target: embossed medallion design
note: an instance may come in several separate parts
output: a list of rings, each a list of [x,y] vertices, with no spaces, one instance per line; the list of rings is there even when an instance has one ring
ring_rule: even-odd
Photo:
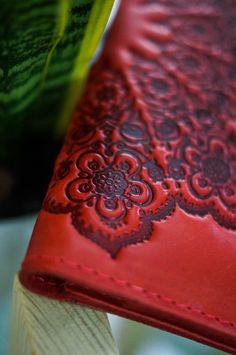
[[[70,214],[73,226],[80,234],[102,247],[114,258],[123,247],[150,239],[154,224],[163,221],[173,213],[177,205],[188,214],[202,216],[209,215],[224,228],[236,231],[236,79],[235,72],[236,4],[229,0],[179,1],[162,0],[158,2],[133,0],[129,13],[122,13],[122,7],[109,36],[101,58],[92,70],[87,87],[74,116],[62,150],[56,164],[53,178],[43,205],[47,212]],[[125,39],[117,33],[127,33]],[[117,29],[124,25],[123,32]]]

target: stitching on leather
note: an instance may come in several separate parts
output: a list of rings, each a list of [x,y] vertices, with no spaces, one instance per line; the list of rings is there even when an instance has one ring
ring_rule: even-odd
[[[164,302],[169,303],[178,308],[188,311],[192,313],[196,313],[206,318],[214,320],[224,325],[229,326],[236,329],[236,325],[234,322],[223,319],[218,316],[202,311],[201,310],[183,303],[179,303],[171,298],[143,288],[143,287],[136,285],[126,281],[115,278],[105,273],[100,272],[90,267],[81,264],[77,264],[73,262],[63,259],[65,258],[55,256],[55,257],[44,255],[32,255],[28,257],[27,256],[27,260],[32,259],[58,259],[57,262],[61,264],[67,264],[71,267],[86,271],[95,275],[100,278],[107,279],[114,283],[116,283],[121,286],[130,288],[143,293],[147,295],[147,296],[151,296],[160,300]],[[23,265],[28,262],[24,261]]]

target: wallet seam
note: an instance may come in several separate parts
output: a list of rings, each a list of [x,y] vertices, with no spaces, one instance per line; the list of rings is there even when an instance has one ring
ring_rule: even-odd
[[[190,312],[196,314],[201,315],[201,316],[218,322],[225,326],[229,326],[232,328],[236,329],[236,324],[232,321],[227,320],[223,319],[216,315],[211,314],[186,304],[187,303],[180,303],[170,297],[168,297],[146,289],[140,286],[136,285],[124,280],[118,279],[105,273],[98,271],[91,267],[81,264],[76,263],[57,256],[54,257],[46,255],[39,255],[35,254],[28,257],[27,260],[32,259],[47,259],[52,260],[59,264],[67,264],[71,267],[86,271],[92,273],[100,278],[105,278],[110,280],[111,282],[119,284],[121,286],[130,288],[143,293],[147,295],[153,296],[158,299],[164,302],[169,303],[176,307]],[[27,263],[26,260],[23,265]]]

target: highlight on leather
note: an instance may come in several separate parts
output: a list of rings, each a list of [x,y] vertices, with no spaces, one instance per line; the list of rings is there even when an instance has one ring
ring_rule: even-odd
[[[56,162],[54,172],[21,273],[21,281],[32,290],[62,299],[85,303],[182,334],[228,351],[236,348],[236,288],[235,284],[236,260],[233,256],[236,245],[236,2],[229,0],[216,1],[131,0],[122,2],[118,16],[111,30],[101,57],[92,70],[84,93],[73,118],[62,149]],[[121,290],[117,281],[114,285],[115,274],[127,287]],[[104,285],[100,284],[99,273],[104,276]]]

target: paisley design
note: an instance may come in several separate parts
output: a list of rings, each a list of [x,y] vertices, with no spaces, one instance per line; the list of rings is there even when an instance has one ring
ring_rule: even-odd
[[[236,4],[229,0],[186,1],[182,0],[175,2],[170,0],[150,1],[131,0],[132,6],[121,7],[118,17],[109,35],[102,56],[92,70],[87,87],[74,116],[55,168],[54,175],[44,202],[44,209],[50,213],[70,213],[72,224],[79,234],[99,245],[114,258],[123,247],[150,239],[154,225],[170,217],[177,205],[188,214],[202,217],[209,215],[224,228],[236,231],[236,91],[235,78],[236,54],[234,41],[236,34]],[[125,39],[119,33],[126,33]],[[131,21],[120,20],[125,18]]]

